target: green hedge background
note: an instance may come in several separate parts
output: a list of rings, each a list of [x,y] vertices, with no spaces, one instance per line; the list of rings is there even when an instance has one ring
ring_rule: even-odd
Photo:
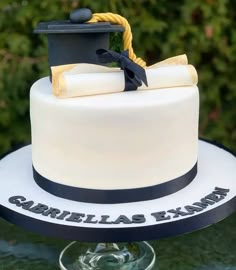
[[[197,68],[199,75],[199,84],[201,99],[200,122],[200,136],[221,142],[236,151],[236,18],[236,2],[227,0],[200,0],[196,1],[182,0],[175,1],[157,0],[112,0],[108,1],[76,0],[45,0],[35,1],[19,0],[15,1],[9,0],[0,0],[0,154],[10,149],[15,145],[30,142],[29,99],[29,93],[30,87],[34,81],[48,74],[47,61],[47,41],[45,36],[31,34],[39,21],[43,21],[67,18],[70,11],[79,7],[89,7],[95,12],[112,12],[121,14],[128,19],[132,27],[134,39],[134,47],[136,54],[143,57],[150,64],[163,59],[180,54],[187,53],[190,63]],[[113,43],[113,47],[117,45]]]

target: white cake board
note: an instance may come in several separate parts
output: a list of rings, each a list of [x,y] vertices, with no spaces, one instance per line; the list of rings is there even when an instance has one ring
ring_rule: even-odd
[[[77,202],[57,197],[46,192],[35,183],[32,174],[31,146],[24,147],[10,154],[0,161],[0,177],[1,181],[0,192],[0,216],[10,222],[29,230],[46,235],[72,240],[77,240],[89,242],[114,242],[152,240],[181,234],[201,229],[225,218],[236,211],[236,159],[233,154],[208,142],[199,141],[198,173],[194,180],[185,188],[173,194],[154,200],[121,204],[94,204]],[[39,202],[49,207],[56,208],[62,212],[54,216],[44,216],[47,210],[37,213],[31,211]],[[32,201],[31,203],[17,206],[15,199],[8,200],[14,196],[23,196],[27,202]],[[64,219],[58,219],[64,211],[70,212]],[[208,204],[199,206],[199,202],[206,197]],[[182,212],[178,214],[173,213],[172,208],[176,211],[176,207]],[[82,214],[74,217],[72,222],[72,212]],[[28,204],[33,204],[27,211]]]

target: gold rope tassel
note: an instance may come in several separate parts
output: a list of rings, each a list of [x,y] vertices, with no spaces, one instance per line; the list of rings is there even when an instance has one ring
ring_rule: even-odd
[[[143,67],[146,67],[146,62],[140,58],[137,58],[132,47],[132,35],[131,28],[127,20],[123,17],[117,14],[111,13],[94,13],[92,19],[88,22],[92,23],[101,22],[110,22],[116,24],[122,25],[125,29],[124,34],[123,32],[124,50],[128,50],[129,54],[129,58],[139,65]]]

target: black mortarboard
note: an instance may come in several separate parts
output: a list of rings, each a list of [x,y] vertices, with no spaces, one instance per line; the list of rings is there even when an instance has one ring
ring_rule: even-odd
[[[115,25],[108,22],[90,23],[85,23],[92,18],[92,13],[89,9],[83,8],[71,12],[70,16],[70,20],[60,21],[41,22],[34,31],[34,33],[43,33],[48,35],[48,51],[49,67],[53,66],[77,63],[89,63],[98,64],[98,60],[95,52],[99,49],[109,49],[109,33],[114,32],[123,32],[124,28],[119,25]]]

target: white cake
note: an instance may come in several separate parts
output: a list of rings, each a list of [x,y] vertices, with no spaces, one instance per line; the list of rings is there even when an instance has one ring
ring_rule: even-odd
[[[190,171],[197,162],[198,154],[198,127],[199,105],[199,94],[197,86],[176,87],[146,91],[135,91],[75,98],[61,99],[54,96],[49,78],[44,78],[39,80],[32,86],[30,96],[30,105],[32,136],[32,156],[34,169],[43,177],[55,183],[78,188],[101,190],[117,190],[134,189],[159,185],[180,177]]]

